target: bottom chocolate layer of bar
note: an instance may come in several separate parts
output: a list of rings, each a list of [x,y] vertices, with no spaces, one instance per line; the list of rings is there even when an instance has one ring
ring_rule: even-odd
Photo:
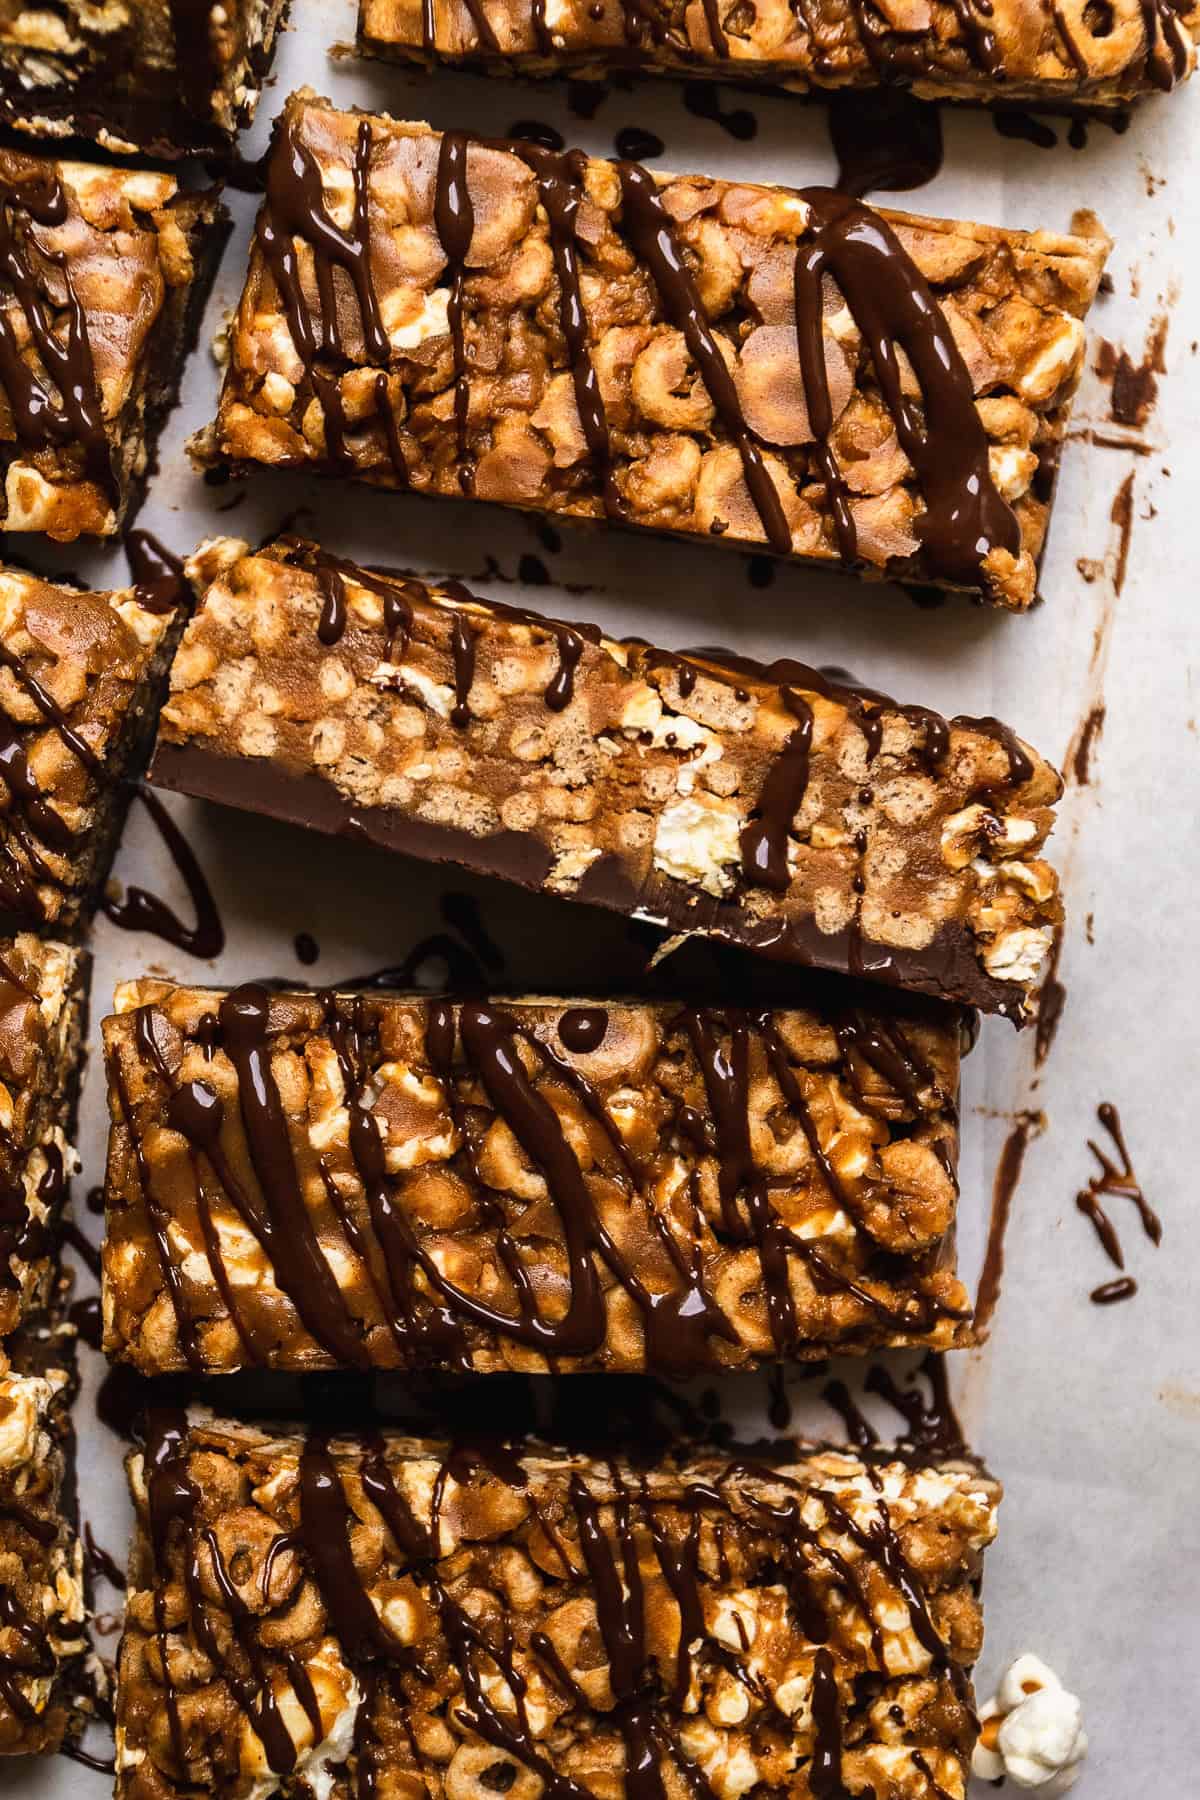
[[[977,1586],[982,1552],[995,1534],[999,1489],[969,1458],[911,1463],[900,1455],[781,1444],[769,1463],[704,1451],[642,1467],[542,1446],[454,1446],[388,1434],[355,1440],[297,1437],[167,1413],[151,1419],[146,1448],[129,1465],[138,1522],[118,1680],[118,1800],[311,1792],[330,1800],[358,1797],[539,1800],[739,1800],[751,1792],[828,1800],[849,1793],[962,1800],[975,1729],[969,1676],[983,1634]]]
[[[644,919],[680,933],[697,932],[781,961],[840,971],[956,1001],[968,996],[972,1005],[1021,1021],[1022,1011],[1012,983],[993,979],[982,967],[964,929],[945,925],[932,943],[920,951],[875,944],[858,930],[823,933],[810,921],[775,921],[757,929],[740,907],[707,895],[699,902],[695,890],[665,876],[657,880],[651,906],[636,893],[615,857],[603,857],[586,870],[573,896],[583,902]],[[508,830],[485,836],[415,818],[394,808],[357,806],[330,783],[312,775],[292,776],[267,759],[227,758],[192,744],[181,746],[159,740],[150,775],[158,787],[261,814],[330,835],[343,835],[432,862],[446,862],[539,891],[550,869],[550,856],[542,842],[531,834]]]

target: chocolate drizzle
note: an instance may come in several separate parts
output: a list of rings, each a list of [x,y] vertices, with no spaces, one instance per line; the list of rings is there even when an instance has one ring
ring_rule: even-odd
[[[467,180],[469,137],[461,132],[447,132],[441,137],[435,190],[434,215],[437,233],[448,260],[450,287],[447,315],[453,350],[455,378],[455,417],[460,486],[468,493],[473,485],[473,466],[468,460],[468,436],[469,386],[466,373],[466,356],[463,312],[466,263],[474,231],[474,211]]]
[[[780,497],[760,447],[745,419],[735,382],[713,336],[694,277],[677,240],[674,222],[663,204],[654,177],[638,164],[620,161],[617,166],[621,181],[623,223],[639,259],[645,264],[669,319],[682,333],[722,423],[739,451],[746,484],[770,547],[776,554],[788,555],[792,548],[792,536]]]
[[[832,190],[809,188],[800,195],[811,211],[810,229],[797,248],[794,275],[797,338],[806,402],[843,562],[857,561],[857,536],[849,494],[832,444],[833,418],[824,349],[822,292],[825,275],[832,276],[864,337],[899,440],[921,483],[925,511],[913,521],[929,571],[948,581],[977,586],[981,565],[992,550],[1019,551],[1021,534],[1017,519],[994,485],[989,468],[989,442],[976,410],[972,381],[945,318],[929,286],[881,215]],[[897,351],[903,349],[922,391],[920,412],[903,391]]]
[[[177,870],[186,886],[196,919],[194,926],[186,926],[165,901],[138,885],[129,886],[120,900],[105,894],[101,904],[105,917],[120,929],[151,932],[173,946],[201,959],[216,959],[225,947],[225,932],[217,906],[194,851],[159,797],[141,784],[133,792],[149,813]]]
[[[31,167],[25,170],[6,168],[0,207],[0,277],[15,297],[44,373],[26,355],[9,311],[0,306],[0,383],[7,394],[16,442],[30,449],[80,447],[87,475],[117,506],[119,493],[85,315],[65,253],[46,248],[35,228],[51,229],[65,224],[71,214],[67,194],[53,168]],[[66,329],[59,332],[47,294],[49,270],[55,271],[65,293]]]

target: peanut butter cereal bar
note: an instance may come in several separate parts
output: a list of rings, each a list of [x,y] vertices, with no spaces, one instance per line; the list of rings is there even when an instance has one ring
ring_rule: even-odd
[[[994,1539],[1000,1490],[972,1461],[780,1444],[767,1462],[702,1451],[644,1466],[544,1447],[454,1446],[391,1434],[364,1439],[274,1436],[252,1427],[160,1413],[129,1470],[139,1520],[118,1679],[117,1800],[312,1792],[336,1800],[362,1795],[594,1800],[735,1800],[754,1791],[821,1800],[848,1793],[962,1800],[976,1728],[969,1674],[983,1636],[978,1584],[983,1550]]]
[[[945,1347],[965,1340],[971,1308],[954,1271],[959,1020],[951,1010],[706,1008],[674,1002],[434,1001],[392,993],[269,994],[254,984],[224,994],[145,979],[122,988],[104,1029],[111,1116],[104,1265],[105,1351],[148,1372],[342,1366],[495,1371],[658,1370],[673,1374],[901,1343]]]
[[[159,425],[175,399],[183,359],[191,343],[226,223],[215,192],[182,192],[171,174],[50,160],[0,149],[0,466],[3,470],[0,530],[41,532],[63,542],[118,532],[149,468]]]
[[[129,800],[129,782],[143,767],[170,659],[183,623],[183,587],[159,580],[112,592],[87,591],[0,567],[0,919],[70,931],[80,924],[106,879]]]
[[[1032,603],[1061,445],[1084,357],[1086,316],[1108,253],[1104,236],[1033,234],[876,211],[840,194],[652,174],[640,167],[340,111],[304,91],[291,97],[279,123],[216,421],[193,441],[201,463],[310,469],[445,498],[470,496],[570,519],[613,522],[970,591],[1014,610]]]
[[[808,0],[801,6],[780,0],[542,0],[359,0],[358,49],[363,55],[434,65],[444,63],[528,76],[636,73],[706,76],[806,93],[900,85],[929,100],[1041,103],[1087,111],[1111,111],[1149,93],[1170,91],[1193,70],[1200,31],[1200,8],[1190,0],[1116,0],[1115,5],[997,0],[905,7],[866,0]]]
[[[842,682],[788,659],[766,668],[603,639],[598,631],[478,599],[453,582],[437,588],[360,569],[294,539],[249,556],[230,543],[177,654],[150,777],[162,786],[469,868],[793,961],[905,986],[1023,1019],[1061,913],[1057,876],[1040,855],[1062,786],[1057,772],[997,719],[942,716]]]
[[[25,934],[0,941],[0,1339],[13,1330],[33,1311],[48,1304],[58,1262],[56,1228],[76,1161],[70,1145],[83,1032],[86,961],[77,950]]]
[[[286,8],[286,0],[62,0],[31,6],[23,0],[0,0],[0,121],[39,138],[87,138],[117,152],[147,151],[159,157],[175,158],[198,151],[230,150],[240,129],[251,121]]]
[[[0,1350],[0,1755],[53,1754],[76,1726],[75,1684],[89,1646],[85,1631],[85,1586],[81,1547],[75,1529],[74,1444],[68,1411],[75,1384],[73,1346],[45,1325],[39,1332],[27,1331]]]

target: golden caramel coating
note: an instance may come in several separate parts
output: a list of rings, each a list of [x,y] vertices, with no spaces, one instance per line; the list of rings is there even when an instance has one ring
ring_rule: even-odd
[[[186,1368],[359,1366],[544,1371],[726,1368],[891,1343],[953,1344],[965,1339],[970,1304],[953,1271],[958,1025],[954,1015],[682,1008],[677,1001],[596,1005],[545,1001],[454,1005],[380,993],[316,996],[183,989],[144,979],[118,991],[118,1013],[104,1027],[111,1109],[104,1278],[105,1351],[150,1373]],[[254,1008],[254,1061],[244,1038]]]
[[[218,1800],[318,1792],[330,1800],[371,1793],[385,1800],[484,1800],[495,1792],[567,1800],[739,1800],[754,1788],[806,1799],[836,1792],[829,1769],[852,1791],[887,1800],[962,1800],[975,1730],[968,1673],[982,1639],[977,1583],[981,1554],[995,1534],[999,1489],[969,1459],[922,1462],[787,1445],[768,1466],[704,1452],[642,1468],[540,1447],[479,1452],[390,1435],[368,1441],[274,1438],[251,1427],[167,1415],[154,1420],[146,1452],[129,1463],[139,1523],[118,1679],[118,1800],[159,1800],[199,1789]]]
[[[435,857],[804,963],[862,974],[1022,1017],[1061,915],[1057,876],[1040,855],[1062,786],[1057,771],[995,720],[952,719],[835,683],[798,663],[729,667],[631,644],[418,582],[390,582],[285,539],[256,556],[229,545],[177,654],[152,775],[160,784]],[[318,629],[332,593],[338,633]]]
[[[303,90],[283,110],[215,424],[194,442],[201,461],[318,470],[427,494],[477,498],[581,520],[602,519],[854,568],[863,575],[935,580],[1019,610],[1032,602],[1058,458],[1084,357],[1084,324],[1108,251],[1105,237],[1018,232],[866,209],[854,245],[843,240],[847,201],[831,194],[673,176],[433,132],[426,126],[338,111]],[[815,278],[817,364],[799,330],[796,259],[811,251],[823,263]],[[672,278],[655,259],[668,236],[682,275]],[[884,355],[900,367],[896,392],[878,373]],[[949,505],[948,490],[969,478],[969,491]],[[472,229],[455,242],[454,219],[466,217]],[[828,424],[814,409],[827,388]]]
[[[0,938],[0,1339],[15,1329],[30,1313],[47,1304],[58,1258],[56,1228],[66,1195],[66,1182],[78,1164],[70,1144],[83,1028],[85,958],[74,949],[23,933],[14,938]]]

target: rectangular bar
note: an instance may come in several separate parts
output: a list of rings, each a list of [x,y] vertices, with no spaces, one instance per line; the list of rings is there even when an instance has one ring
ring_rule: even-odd
[[[54,1754],[78,1724],[75,1690],[87,1650],[84,1562],[76,1528],[74,1450],[69,1408],[76,1386],[73,1343],[45,1320],[39,1329],[26,1331],[0,1349],[0,1755]]]
[[[67,543],[81,536],[111,536],[119,530],[150,466],[160,424],[176,398],[183,359],[191,345],[228,221],[214,191],[185,193],[171,174],[53,160],[0,149],[0,240],[5,266],[0,278],[0,464],[4,470],[0,530],[40,532]]]
[[[98,7],[85,0],[62,0],[53,8],[30,7],[21,0],[0,0],[0,122],[38,138],[90,138],[107,150],[175,159],[195,152],[230,152],[239,130],[250,124],[286,9],[286,0],[128,0],[127,5]]]
[[[359,0],[358,53],[391,61],[457,66],[513,75],[601,77],[631,73],[711,78],[808,94],[862,92],[901,85],[925,100],[1045,105],[1075,112],[1113,112],[1149,94],[1169,91],[1192,73],[1200,30],[1200,9],[1190,0],[1161,5],[1129,0],[1115,13],[1097,14],[1085,6],[1046,5],[1032,13],[1018,0],[967,1],[960,7],[914,9],[904,14],[866,0],[808,0],[803,6],[772,7],[763,0],[566,0]]]
[[[960,589],[1017,610],[1032,603],[1061,445],[1085,353],[1083,319],[1096,293],[1108,247],[1104,236],[1053,236],[874,211],[827,189],[796,190],[650,173],[644,169],[347,112],[301,91],[281,117],[215,423],[192,442],[201,463],[308,469],[435,496],[489,500],[568,519],[612,522]]]
[[[170,661],[184,620],[184,587],[165,580],[110,592],[80,590],[64,581],[51,581],[0,567],[0,929],[16,921],[69,933],[81,925],[107,879],[134,782],[145,764]]]
[[[976,1729],[969,1672],[983,1635],[977,1582],[984,1549],[995,1537],[1000,1488],[971,1459],[779,1445],[772,1460],[748,1462],[696,1448],[649,1467],[537,1445],[520,1453],[399,1437],[309,1439],[165,1414],[152,1420],[146,1451],[129,1459],[138,1523],[118,1677],[117,1800],[200,1793],[217,1800],[294,1781],[331,1800],[374,1794],[577,1799],[690,1795],[731,1800],[742,1794],[963,1796]]]
[[[970,1301],[954,1272],[959,1016],[944,1008],[863,1010],[851,1002],[775,1011],[656,1002],[432,1001],[396,993],[270,994],[254,986],[223,993],[144,980],[120,988],[104,1031],[111,1113],[104,1255],[104,1351],[147,1372],[334,1368],[697,1372],[902,1343],[946,1347],[969,1340]]]
[[[220,569],[184,633],[150,776],[162,786],[489,874],[787,960],[880,980],[1023,1019],[1061,914],[1057,876],[1040,855],[1062,787],[1057,771],[998,720],[943,717],[786,660],[766,667],[604,640],[593,626],[565,624],[474,597],[455,583],[439,589],[354,568],[300,541],[287,539]]]
[[[14,939],[0,939],[0,1339],[49,1302],[58,1264],[57,1228],[65,1199],[67,1180],[77,1166],[71,1143],[86,1011],[87,958],[78,950],[22,933]]]

